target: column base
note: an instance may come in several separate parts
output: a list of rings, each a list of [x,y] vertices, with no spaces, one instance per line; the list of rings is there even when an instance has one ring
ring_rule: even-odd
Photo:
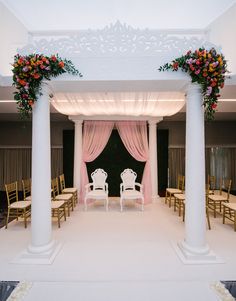
[[[218,264],[223,263],[225,262],[212,251],[207,246],[203,248],[193,248],[187,245],[185,241],[184,242],[174,243],[172,243],[175,250],[177,254],[181,261],[185,264]]]
[[[31,264],[48,265],[52,264],[54,260],[60,251],[62,247],[62,244],[58,242],[54,241],[44,247],[34,247],[30,246],[25,250],[18,255],[11,263],[16,264]]]

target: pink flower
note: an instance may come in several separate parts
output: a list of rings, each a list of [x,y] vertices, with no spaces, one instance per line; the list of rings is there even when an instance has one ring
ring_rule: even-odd
[[[200,72],[200,69],[199,69],[195,71],[195,73],[197,76]]]
[[[212,91],[212,87],[210,85],[207,89],[206,94],[208,97],[210,95]]]

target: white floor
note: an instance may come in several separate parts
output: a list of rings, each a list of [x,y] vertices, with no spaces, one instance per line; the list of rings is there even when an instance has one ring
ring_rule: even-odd
[[[184,224],[178,216],[160,199],[157,203],[145,206],[145,212],[140,212],[138,205],[125,207],[124,212],[120,214],[118,203],[113,201],[109,212],[105,212],[103,207],[98,204],[89,208],[85,213],[82,207],[77,207],[68,220],[62,223],[61,229],[58,229],[56,223],[53,224],[53,237],[63,243],[62,249],[52,265],[18,265],[10,263],[20,252],[26,248],[30,240],[30,226],[25,230],[22,222],[12,222],[7,230],[0,229],[0,280],[16,280],[33,282],[33,286],[24,300],[28,301],[71,300],[95,301],[132,300],[155,300],[208,301],[219,300],[215,293],[210,287],[211,282],[222,280],[236,280],[236,232],[234,232],[232,223],[223,225],[221,216],[214,219],[211,214],[212,231],[207,230],[207,240],[212,250],[226,262],[222,264],[200,265],[184,265],[178,257],[172,245],[184,239]]]

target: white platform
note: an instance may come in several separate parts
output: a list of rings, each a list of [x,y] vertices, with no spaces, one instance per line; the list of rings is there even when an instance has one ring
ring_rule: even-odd
[[[145,211],[141,212],[139,207],[127,206],[121,214],[118,202],[113,200],[109,212],[105,212],[103,204],[89,207],[88,211],[84,212],[82,207],[77,206],[71,217],[61,224],[61,229],[57,228],[56,221],[53,225],[53,237],[64,245],[51,265],[18,265],[10,263],[20,252],[26,248],[30,239],[30,226],[25,230],[22,223],[12,222],[6,231],[3,227],[0,231],[0,280],[23,280],[33,282],[33,286],[25,299],[26,301],[77,300],[90,301],[105,300],[159,300],[204,301],[219,300],[210,287],[210,283],[220,280],[236,280],[236,262],[235,258],[236,242],[236,234],[233,230],[233,224],[223,225],[221,216],[214,219],[211,214],[212,231],[207,230],[207,241],[212,250],[224,260],[225,264],[195,265],[186,265],[181,262],[172,245],[173,241],[181,241],[184,237],[184,225],[181,218],[161,200],[154,204],[145,206]]]

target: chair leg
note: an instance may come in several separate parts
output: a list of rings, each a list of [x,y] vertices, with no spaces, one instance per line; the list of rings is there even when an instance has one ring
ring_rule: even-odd
[[[226,210],[225,206],[223,206],[223,224],[225,224],[225,218]]]
[[[66,222],[66,208],[64,203],[63,207],[64,215],[64,219]]]
[[[165,205],[167,202],[167,190],[165,193]]]
[[[211,228],[210,221],[208,208],[206,208],[206,214],[208,225],[209,230],[211,230]]]
[[[27,222],[26,213],[26,209],[24,209],[23,218],[24,216],[24,225],[26,229],[27,227]]]
[[[142,197],[142,201],[141,210],[144,211],[144,199]]]
[[[8,210],[6,220],[5,230],[6,228],[7,230],[9,218],[10,210],[9,208]]]
[[[123,209],[123,200],[124,199],[120,198],[120,210],[122,213]]]
[[[58,228],[60,228],[60,208],[57,208],[57,212],[58,222]]]
[[[236,231],[236,211],[234,209],[234,231]]]
[[[105,199],[105,203],[106,211],[110,210],[109,209],[108,204],[109,201],[108,198]]]
[[[214,201],[214,218],[216,218],[216,203]]]

